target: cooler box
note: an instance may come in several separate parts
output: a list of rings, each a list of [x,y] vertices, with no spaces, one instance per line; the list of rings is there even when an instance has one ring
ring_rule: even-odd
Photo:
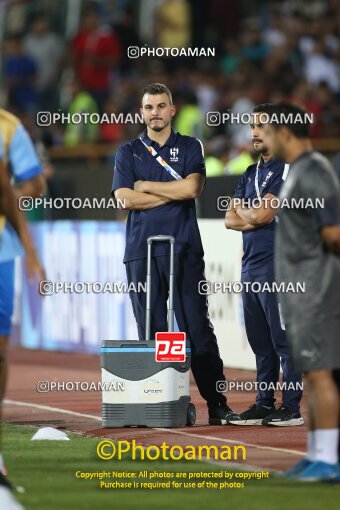
[[[103,386],[111,389],[107,391],[103,389],[102,417],[104,427],[144,426],[149,427],[181,427],[187,425],[191,418],[187,411],[191,410],[189,391],[190,350],[187,346],[187,354],[186,361],[182,363],[159,363],[155,361],[155,341],[102,341],[101,354],[102,380]]]
[[[135,426],[156,427],[181,427],[194,424],[196,416],[194,404],[190,403],[189,386],[189,375],[191,359],[191,352],[188,339],[186,345],[186,359],[182,362],[155,362],[155,340],[149,340],[150,334],[151,250],[152,242],[170,242],[170,265],[169,288],[168,317],[168,330],[173,331],[174,316],[173,311],[174,246],[175,239],[171,236],[153,236],[148,239],[147,280],[146,331],[146,341],[127,340],[123,341],[103,340],[101,346],[101,363],[103,388],[102,393],[102,423],[104,428]]]

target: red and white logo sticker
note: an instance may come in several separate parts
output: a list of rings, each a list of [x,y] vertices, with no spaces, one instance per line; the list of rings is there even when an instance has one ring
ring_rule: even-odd
[[[155,360],[158,362],[184,362],[186,358],[186,334],[183,332],[157,332],[155,340]]]

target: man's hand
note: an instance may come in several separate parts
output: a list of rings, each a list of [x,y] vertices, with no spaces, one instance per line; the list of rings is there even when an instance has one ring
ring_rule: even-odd
[[[226,213],[225,220],[225,226],[228,230],[229,229],[242,232],[246,231],[253,230],[257,227],[248,223],[239,216],[237,214],[234,209],[232,209]]]
[[[275,204],[277,204],[277,197],[269,193],[261,199],[261,204],[259,208],[251,207],[245,208],[242,203],[235,205],[235,210],[237,214],[241,218],[246,222],[257,227],[265,225],[271,223],[274,219],[277,214],[277,208],[272,207],[271,199],[275,199]]]
[[[140,192],[145,192],[145,181],[139,180],[134,183],[134,190]]]
[[[236,213],[235,204],[235,200],[233,199],[230,205],[231,205],[230,209],[226,212],[225,217],[225,228],[237,231],[241,231],[241,232],[255,229],[256,227],[250,224],[243,219]]]
[[[167,199],[156,195],[155,195],[134,190],[127,188],[120,188],[115,190],[114,195],[117,200],[120,200],[119,208],[125,210],[145,210],[154,208],[165,204],[171,201]],[[143,181],[137,181],[141,183],[145,181]]]
[[[321,230],[321,236],[324,243],[327,249],[331,252],[340,257],[340,225],[335,225],[333,226],[324,226]]]
[[[201,174],[197,173],[192,173],[183,179],[166,182],[150,181],[139,181],[135,182],[134,190],[162,197],[169,200],[189,200],[197,198],[201,193],[203,189],[205,181],[205,177]]]

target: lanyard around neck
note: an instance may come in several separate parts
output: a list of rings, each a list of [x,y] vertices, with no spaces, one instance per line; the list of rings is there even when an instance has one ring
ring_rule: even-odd
[[[256,166],[255,183],[255,187],[257,195],[258,198],[261,199],[261,192],[260,192],[258,180],[259,180],[259,169],[261,161],[261,159],[260,159],[257,164]]]
[[[153,157],[156,157],[156,161],[175,179],[177,180],[181,180],[182,178],[162,157],[158,155],[157,151],[151,146],[149,146],[143,141],[141,137],[140,138],[141,141],[148,151]]]

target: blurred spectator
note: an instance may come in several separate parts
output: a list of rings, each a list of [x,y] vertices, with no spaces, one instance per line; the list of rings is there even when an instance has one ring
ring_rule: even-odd
[[[286,46],[274,48],[263,63],[263,77],[268,84],[277,83],[277,87],[286,95],[296,83],[296,76],[294,72],[294,68],[289,56]]]
[[[287,58],[290,62],[292,66],[294,74],[294,78],[298,79],[301,74],[301,72],[303,65],[303,55],[299,47],[299,39],[297,35],[293,33],[288,33],[286,39],[286,44]]]
[[[100,124],[100,141],[108,143],[121,143],[123,142],[125,130],[124,129],[124,125],[115,121],[119,116],[121,114],[118,103],[112,98],[110,98],[104,103],[103,113],[107,115],[108,119],[108,122],[104,122]]]
[[[329,86],[326,82],[321,82],[315,90],[311,89],[310,93],[313,98],[313,104],[317,104],[319,108],[316,117],[316,128],[313,132],[316,137],[322,136],[325,137],[339,137],[339,123],[340,119],[339,116],[340,112],[339,107],[339,101],[334,103],[332,92]],[[308,109],[314,113],[313,107],[311,104]]]
[[[68,123],[65,131],[64,142],[65,145],[71,147],[81,143],[92,143],[98,140],[99,127],[99,123],[91,123],[89,119],[91,114],[99,114],[98,106],[90,94],[82,89],[80,83],[75,80],[69,85],[69,92],[71,99],[71,101],[68,112],[72,118],[72,115],[75,121],[77,117],[73,115],[87,113],[87,122],[82,121],[80,122],[72,122]]]
[[[138,26],[138,32],[141,40],[145,43],[154,44],[155,36],[155,12],[158,6],[162,4],[164,0],[140,0],[139,3]]]
[[[76,76],[86,91],[91,93],[99,107],[101,108],[105,101],[109,97],[111,81],[111,74],[114,68],[117,67],[122,54],[121,44],[117,35],[110,27],[102,24],[99,16],[96,10],[91,8],[86,10],[83,15],[82,22],[82,27],[71,43],[71,48],[74,60]]]
[[[243,88],[236,89],[231,93],[230,98],[231,113],[233,121],[227,124],[227,129],[231,136],[234,147],[241,147],[250,140],[250,129],[248,121],[248,114],[253,111],[254,106],[261,101],[252,100],[249,92],[254,90],[246,87]]]
[[[282,27],[282,17],[276,13],[272,18],[268,27],[264,30],[263,39],[264,41],[274,48],[277,47],[281,47],[285,45],[286,41],[286,36]]]
[[[313,118],[314,122],[311,131],[313,136],[320,136],[320,125],[322,114],[322,107],[321,102],[317,94],[315,94],[311,87],[306,80],[301,80],[295,87],[290,97],[287,98],[287,100],[298,105],[302,107],[309,112],[313,113]]]
[[[113,27],[118,36],[121,43],[122,48],[122,52],[121,69],[123,72],[130,68],[135,64],[135,60],[128,58],[128,51],[127,51],[130,46],[136,46],[140,47],[141,43],[137,32],[135,28],[135,23],[133,9],[128,7],[123,13],[121,20]]]
[[[189,46],[192,38],[191,29],[191,16],[190,7],[187,0],[164,0],[162,4],[155,10],[155,27],[157,43],[159,47],[178,48],[185,48]]]
[[[259,154],[255,151],[252,143],[245,144],[243,151],[242,149],[240,154],[233,158],[228,161],[224,168],[224,173],[231,175],[238,175],[243,174],[246,168],[251,165],[259,159]]]
[[[7,91],[7,95],[8,107],[13,110],[17,110],[25,112],[35,112],[37,107],[37,92],[36,88],[37,66],[35,60],[25,52],[22,41],[22,37],[18,34],[11,34],[6,38],[5,45],[4,78]]]
[[[204,149],[205,154],[206,170],[206,174],[208,178],[213,177],[222,176],[224,167],[229,158],[229,145],[225,139],[219,138],[205,144]]]
[[[232,0],[210,0],[209,3],[210,11],[210,15],[207,21],[209,27],[210,33],[212,32],[216,33],[216,42],[223,39],[226,34],[236,37],[240,32],[241,11],[243,8],[246,12],[248,5],[240,5],[243,3],[239,0],[238,1]],[[196,0],[192,0],[197,4]],[[206,21],[204,18],[204,24]]]
[[[314,45],[310,53],[306,56],[305,63],[305,68],[304,70],[306,78],[310,84],[317,85],[321,82],[326,82],[334,93],[340,92],[340,66],[339,61],[332,59],[327,50],[327,42],[323,39],[319,39]]]
[[[179,101],[181,105],[178,109],[175,119],[174,124],[175,129],[183,135],[191,136],[201,138],[203,133],[203,126],[204,118],[200,109],[198,106],[198,103],[196,95],[190,91],[183,93]],[[179,106],[177,98],[176,103],[176,107]]]
[[[237,71],[240,63],[240,51],[238,43],[235,38],[227,38],[224,43],[224,54],[220,62],[220,68],[222,72],[231,75]]]
[[[218,98],[218,92],[216,89],[216,85],[215,78],[206,74],[202,72],[195,72],[192,76],[194,83],[194,89],[198,99],[198,103],[199,107],[203,114],[208,112],[214,110],[215,104]]]
[[[26,20],[27,16],[27,9],[29,4],[32,3],[31,0],[12,0],[6,8],[8,9],[7,13],[6,26],[7,33],[22,33],[25,27]]]
[[[58,85],[62,68],[64,47],[63,41],[58,35],[51,31],[49,20],[45,15],[40,14],[35,17],[31,24],[30,30],[24,40],[24,45],[27,52],[37,63],[37,77],[38,99],[38,107],[40,111],[56,110],[58,106]]]
[[[242,0],[210,0],[206,3],[195,0],[113,0],[90,2],[82,0],[78,3],[86,7],[79,32],[70,44],[75,69],[65,69],[61,78],[58,54],[62,53],[62,43],[44,18],[37,14],[37,8],[48,14],[50,23],[57,33],[69,32],[69,17],[65,16],[66,8],[77,27],[77,14],[71,1],[47,0],[13,0],[5,6],[3,21],[5,32],[12,26],[27,34],[24,41],[31,55],[25,55],[19,40],[4,43],[3,77],[8,93],[9,108],[21,111],[35,112],[37,98],[41,109],[54,110],[58,93],[63,105],[67,93],[64,82],[72,79],[73,71],[80,85],[79,101],[74,102],[75,111],[98,111],[127,114],[138,110],[140,91],[148,82],[164,82],[175,91],[175,103],[178,109],[174,125],[181,131],[196,135],[208,142],[208,154],[220,160],[224,166],[231,157],[250,157],[244,149],[245,142],[249,140],[249,126],[224,123],[214,126],[207,126],[204,117],[209,110],[224,113],[250,113],[254,104],[279,101],[288,99],[301,104],[314,115],[313,137],[339,137],[340,107],[340,2],[336,0],[269,0],[265,2]],[[191,45],[216,47],[216,58],[159,58],[127,59],[128,46],[140,46],[146,43],[150,46],[181,47]],[[108,123],[101,126],[71,126],[65,138],[70,146],[86,139],[102,141],[115,144],[115,139],[137,136],[140,126],[131,124],[119,125]],[[231,142],[230,153],[226,161],[209,147],[221,137]],[[54,145],[63,141],[66,123],[40,129],[43,133],[50,132]],[[96,10],[87,6],[96,4],[106,16],[105,22],[114,23],[113,29],[103,25]],[[198,102],[192,100],[191,91],[195,94]],[[29,58],[35,56],[36,64]]]
[[[242,54],[245,59],[256,62],[260,62],[264,60],[271,52],[271,47],[264,39],[258,27],[251,23],[246,23],[245,26],[242,37]]]
[[[209,178],[213,177],[222,176],[223,174],[223,165],[219,158],[216,156],[212,154],[206,154],[205,156],[206,172],[206,177]]]

